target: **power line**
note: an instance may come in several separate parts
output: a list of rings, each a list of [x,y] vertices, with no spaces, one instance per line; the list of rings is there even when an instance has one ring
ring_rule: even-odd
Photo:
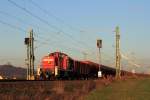
[[[40,39],[43,39],[39,41],[44,41],[44,44],[45,42],[47,46],[47,44],[52,46],[52,44],[57,44],[55,43],[57,42],[52,42],[50,45],[51,40],[53,40],[53,38],[47,38],[49,37],[46,38],[39,35],[36,35],[34,36]],[[72,46],[72,48],[77,49],[75,50],[81,53],[85,52],[89,54],[87,55],[92,55],[93,57],[94,51],[93,52],[93,53],[86,52],[82,47],[79,48],[78,46],[74,47],[76,46]],[[110,58],[112,58],[112,57],[102,51],[102,54]],[[60,45],[65,47],[67,46],[62,44],[58,44],[56,45]],[[70,45],[69,47],[71,47]],[[49,43],[49,41],[50,41],[50,42]],[[60,42],[59,41],[59,43],[60,43]]]
[[[70,34],[66,34],[63,32],[64,31],[58,28],[53,25],[52,25],[47,21],[43,19],[36,15],[35,15],[31,12],[25,8],[19,5],[15,2],[11,0],[7,0],[15,6],[21,9],[30,15],[44,23],[53,28],[57,30],[61,33],[61,32],[65,34],[64,35],[68,36],[70,38],[80,44],[82,43],[84,47],[85,45],[89,47],[88,45],[81,41],[75,40]]]
[[[9,2],[18,8],[19,8],[27,13],[40,21],[55,29],[59,31],[57,32],[64,33],[63,30],[60,29],[50,24],[50,23],[36,15],[31,12],[25,8],[19,5],[15,2],[11,0],[8,0]],[[74,37],[73,37],[69,34],[62,34],[65,35],[71,39],[77,42],[75,43],[78,43],[78,46],[82,44],[84,44],[81,46],[86,46],[90,47],[89,49],[91,49],[93,51],[91,48],[90,46],[85,43],[82,41],[75,40]]]
[[[46,14],[46,15],[54,17],[56,20],[66,25],[64,21],[59,18],[51,13],[50,13],[46,10],[41,7],[36,3],[32,0],[30,0],[32,4],[38,8]],[[70,29],[74,29],[72,26],[67,24],[67,25]],[[68,34],[70,38],[75,39],[70,35]],[[83,41],[74,40],[80,43]],[[83,44],[85,44],[84,42]],[[60,30],[60,32],[61,32],[61,31]],[[80,31],[79,30],[79,32],[80,32]],[[87,44],[86,43],[86,45],[87,45]]]
[[[63,46],[67,51],[67,52],[76,51],[81,51],[78,49],[74,48],[74,49],[70,47],[66,46],[68,45],[58,44],[54,43],[53,45],[47,42],[45,42],[37,41],[41,44],[39,45],[35,48],[43,47],[41,46],[47,45],[53,47]]]
[[[34,6],[38,8],[44,13],[47,15],[52,17],[56,20],[65,25],[72,30],[75,30],[80,32],[82,31],[75,28],[71,25],[67,23],[64,23],[66,22],[55,15],[51,13],[51,12],[44,9],[42,7],[32,0],[29,1],[34,5]]]
[[[56,40],[56,39],[54,39],[53,37],[49,38],[47,37],[47,38],[45,38],[39,35],[36,35],[36,37],[40,38],[41,39],[45,40],[46,41]],[[78,48],[78,50],[80,50],[81,51],[81,48],[84,48],[81,46],[78,45],[78,46],[75,47]],[[57,38],[57,41],[60,40],[59,38],[63,38],[59,36],[59,37],[56,37]],[[59,43],[64,43],[65,41],[61,42],[61,41]],[[76,43],[72,41],[69,42]],[[74,45],[73,48],[75,48]],[[75,45],[77,45],[75,44]],[[65,39],[66,40],[66,39]],[[68,42],[67,42],[68,43]],[[83,50],[82,51],[83,51]]]
[[[59,44],[56,44],[57,42],[56,41],[55,42],[51,40],[54,40],[54,38],[48,38],[49,37],[46,38],[39,35],[35,35],[36,38],[38,38],[38,40],[35,41],[40,42],[42,46],[43,44],[50,45],[50,46],[53,46],[53,44],[54,44],[65,47],[65,48],[70,48],[70,46],[69,47],[67,47],[67,45],[64,44],[64,45],[60,41]],[[81,50],[81,48],[75,48],[75,47],[71,47],[77,50],[77,51],[83,51],[83,50]],[[39,40],[39,39],[42,39],[42,40]],[[50,44],[50,42],[52,43]],[[56,40],[56,39],[55,39]],[[42,41],[42,42],[41,42]],[[61,43],[61,44],[60,44]],[[73,49],[72,49],[73,50]]]
[[[31,12],[25,8],[19,5],[13,1],[12,0],[8,0],[10,3],[24,11],[30,15],[44,23],[57,30],[58,30],[58,28],[50,24],[45,20],[36,15],[35,15]]]
[[[17,29],[21,31],[26,33],[27,32],[23,29],[19,27],[5,22],[0,20],[0,23],[8,26],[12,28]]]
[[[17,20],[21,22],[25,22],[24,21],[15,16],[12,15],[2,11],[0,11],[1,14],[6,15],[10,17],[11,15],[11,17],[16,19]],[[9,26],[14,28],[18,28],[18,27],[12,25],[1,21],[2,24],[5,24]],[[48,39],[45,40],[45,38],[41,37],[39,38],[43,38],[46,42],[47,41],[51,40],[53,38],[46,40]],[[23,29],[19,28],[20,29],[22,30]],[[35,36],[37,36],[36,33]],[[36,27],[37,27],[37,26],[36,25]],[[39,36],[38,35],[38,37],[39,37]],[[53,41],[53,43],[54,43],[54,42]]]
[[[19,17],[13,15],[3,11],[0,11],[0,15],[1,14],[14,19],[22,23],[23,24],[25,24],[26,23],[27,25],[27,21],[24,20],[19,18]],[[31,23],[29,23],[29,25],[35,27],[39,29],[39,26],[35,25]],[[43,30],[45,30],[44,28]],[[12,25],[11,24],[11,26],[12,26]],[[40,28],[41,28],[41,27],[40,26]],[[38,31],[39,31],[39,30],[38,29]],[[35,35],[35,34],[34,33],[34,35]]]
[[[21,19],[20,19],[17,17],[5,12],[1,11],[0,10],[0,14],[1,14],[14,18],[20,22],[26,22],[24,21]],[[17,28],[18,30],[18,27],[12,25],[5,22],[1,21],[1,23],[11,27],[13,28]],[[50,39],[46,40],[48,39],[45,40],[45,37],[44,40],[47,41],[52,40]],[[21,31],[24,30],[20,28],[19,27],[19,31],[21,29]],[[36,33],[35,36],[37,36]],[[41,36],[40,38],[42,38]],[[37,26],[36,25],[36,27],[37,27]],[[38,37],[39,37],[39,36],[38,35]],[[54,42],[53,41],[53,43],[54,43]]]
[[[47,42],[51,40],[50,38],[46,38],[44,40],[41,40],[40,41],[39,40],[37,42],[41,42],[41,45],[50,45],[50,46],[53,46],[53,44],[59,45],[58,46],[62,46],[65,47],[65,50],[67,48],[68,49],[69,48],[70,49],[71,48],[71,50],[74,50],[72,48],[74,48],[75,49],[75,51],[80,51],[80,52],[83,52],[84,50],[82,50],[82,48],[76,48],[76,47],[73,47],[71,48],[71,46],[67,47],[67,45],[61,44],[59,43],[59,44],[56,44],[56,42],[53,41],[52,43],[50,44],[50,42]],[[39,37],[40,39],[44,37]],[[43,41],[42,43],[41,41]],[[38,37],[37,37],[38,38]]]
[[[140,65],[135,63],[136,62],[131,61],[131,59],[122,53],[121,52],[121,57],[126,60],[131,64],[135,66],[136,67],[140,67]]]
[[[5,15],[9,17],[10,17],[14,18],[20,22],[24,21],[19,18],[13,15],[3,11],[0,11],[0,14]]]
[[[71,25],[65,24],[65,22],[61,19],[51,13],[50,13],[46,10],[41,7],[36,3],[32,0],[30,0],[32,4],[38,8],[46,14],[46,15],[54,17],[56,20],[68,26],[70,29],[74,29]],[[80,29],[79,32],[81,32]],[[80,42],[79,40],[78,42]],[[71,36],[71,38],[72,38],[72,37]]]
[[[40,39],[43,39],[42,41],[44,41],[44,42],[41,42],[41,40],[39,41],[38,40],[35,40],[35,41],[40,42],[40,45],[38,46],[36,48],[38,47],[41,47],[41,45],[51,45],[52,46],[52,44],[54,44],[54,43],[56,44],[54,41],[52,44],[49,43],[48,41],[52,40],[52,38],[45,38],[38,35],[35,35],[35,37],[40,38]],[[26,33],[26,31],[23,29],[19,27],[18,27],[11,24],[9,24],[0,20],[0,23],[4,24],[3,24],[8,26],[14,29],[17,29],[21,31]],[[86,52],[84,50],[81,50],[81,48],[75,48],[75,47],[73,47],[74,49],[71,48],[66,46],[67,45],[57,44],[57,45],[61,45],[61,46],[67,47],[65,49],[68,49],[69,52],[70,50],[80,51],[82,53],[82,52]],[[53,45],[54,46],[54,45]],[[88,53],[89,54],[89,53]],[[104,54],[104,53],[103,53]]]
[[[41,42],[41,45],[45,44],[43,45],[50,45],[48,44],[53,45],[47,42],[53,39],[51,38],[45,38],[38,35],[35,35],[35,37],[42,39],[43,39],[44,42]],[[26,31],[25,30],[21,28],[7,23],[0,20],[0,24],[1,23],[15,29],[17,29],[26,33]],[[78,48],[72,47],[76,50],[74,51],[86,52],[83,50],[80,49],[82,48]],[[71,48],[69,48],[68,51],[71,49],[72,50],[74,49]],[[64,45],[60,44],[65,47],[66,47],[66,45]],[[41,47],[39,44],[38,48],[40,46]],[[39,41],[38,40],[38,42],[39,42]],[[53,43],[54,45],[54,42]],[[67,48],[68,48],[69,47],[67,47]],[[104,52],[103,53],[104,55]],[[89,53],[88,52],[88,54],[89,54]],[[105,55],[106,55],[106,54],[105,53]]]
[[[26,23],[28,22],[22,19],[17,16],[13,15],[3,11],[0,11],[0,14],[4,15],[13,19],[18,20],[16,21],[20,22],[25,25],[25,24],[31,26],[35,27],[39,29],[39,26],[37,25],[35,25],[31,23]]]
[[[1,11],[0,10],[0,14],[6,15],[7,16],[13,18],[22,23],[25,23],[28,22],[21,19],[16,16],[14,16],[8,13]],[[9,26],[13,27],[12,26],[14,27],[12,28],[16,27],[12,25],[10,23]],[[32,26],[34,26],[38,28],[40,27],[37,26],[32,24]],[[1,22],[4,24],[5,24],[7,23]],[[8,25],[8,23],[6,24]],[[36,35],[35,33],[34,35]]]
[[[22,30],[20,31],[27,32],[25,30],[21,28],[7,23],[2,21],[0,21],[0,23],[4,24],[11,27],[15,29]],[[42,42],[41,44],[43,45],[44,44],[48,44],[49,45],[48,41],[52,40],[50,39],[46,38],[48,39],[41,37],[40,38],[40,39],[42,38],[45,39],[43,40],[48,42]],[[35,35],[35,36],[40,37],[36,35]],[[38,40],[38,42],[39,42],[39,41]],[[54,42],[53,43],[54,45]],[[52,44],[51,43],[51,45],[52,45]],[[63,46],[64,46],[64,45],[63,44]]]

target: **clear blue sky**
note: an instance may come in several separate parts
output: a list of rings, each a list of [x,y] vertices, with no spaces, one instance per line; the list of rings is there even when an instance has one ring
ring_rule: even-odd
[[[143,66],[150,66],[149,60],[150,60],[149,52],[150,50],[150,46],[148,45],[150,36],[150,32],[149,28],[150,24],[150,5],[149,7],[150,1],[148,0],[86,0],[32,0],[32,2],[29,0],[1,0],[0,3],[0,58],[0,63],[2,64],[8,62],[8,61],[16,65],[21,66],[25,66],[24,61],[26,54],[26,48],[24,44],[24,39],[28,34],[29,29],[32,28],[37,36],[35,38],[35,47],[38,47],[35,52],[36,54],[36,63],[37,65],[42,56],[48,54],[48,52],[59,51],[65,52],[74,58],[82,60],[84,57],[82,52],[87,52],[88,54],[86,58],[97,62],[97,56],[96,39],[99,38],[103,39],[102,57],[102,61],[104,64],[111,65],[114,63],[114,37],[115,35],[113,31],[117,25],[120,27],[121,35],[121,51],[126,55],[132,59],[137,63]],[[21,9],[12,4],[11,1],[15,2],[15,3],[46,22],[42,22]],[[47,13],[45,13],[38,7],[33,4],[33,2],[41,7]]]

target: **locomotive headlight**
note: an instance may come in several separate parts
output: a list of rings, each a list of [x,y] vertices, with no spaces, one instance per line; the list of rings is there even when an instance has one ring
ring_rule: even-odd
[[[52,62],[48,61],[48,65],[49,64]]]

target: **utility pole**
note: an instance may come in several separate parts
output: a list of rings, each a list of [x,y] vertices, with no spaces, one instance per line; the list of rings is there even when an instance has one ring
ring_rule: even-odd
[[[27,60],[26,58],[27,64],[27,80],[34,80],[34,41],[33,34],[33,30],[31,29],[29,33],[31,35],[29,37],[25,38],[25,45],[27,45]]]
[[[34,42],[33,33],[33,29],[31,29],[29,33],[30,33],[30,44],[29,42],[30,48],[30,57],[29,55],[30,59],[30,73],[31,71],[30,76],[31,78],[29,79],[33,80],[34,78]]]
[[[99,39],[97,41],[97,46],[99,50],[99,58],[98,56],[99,60],[99,66],[98,77],[102,77],[102,74],[100,66],[101,68],[101,57],[100,48],[102,48],[102,41],[103,40]]]
[[[24,39],[26,40],[24,42],[27,47],[27,59],[25,59],[25,62],[27,66],[27,80],[29,80],[30,79],[29,74],[30,76],[29,65],[29,38],[28,37]]]
[[[119,27],[117,26],[115,31],[116,33],[116,77],[117,79],[121,78],[120,74],[121,75],[120,69],[121,71],[121,60],[120,47],[120,38]]]

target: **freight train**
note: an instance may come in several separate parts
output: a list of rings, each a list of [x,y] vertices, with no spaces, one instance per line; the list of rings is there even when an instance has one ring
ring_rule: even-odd
[[[99,64],[89,61],[80,61],[73,59],[66,54],[65,53],[57,52],[52,52],[54,53],[50,53],[48,56],[44,56],[41,61],[40,75],[40,79],[45,80],[62,79],[83,79],[96,78],[98,77],[99,65]],[[115,69],[113,68],[108,67],[103,65],[101,65],[100,70],[102,71],[102,75],[106,76],[107,75],[115,75]]]

